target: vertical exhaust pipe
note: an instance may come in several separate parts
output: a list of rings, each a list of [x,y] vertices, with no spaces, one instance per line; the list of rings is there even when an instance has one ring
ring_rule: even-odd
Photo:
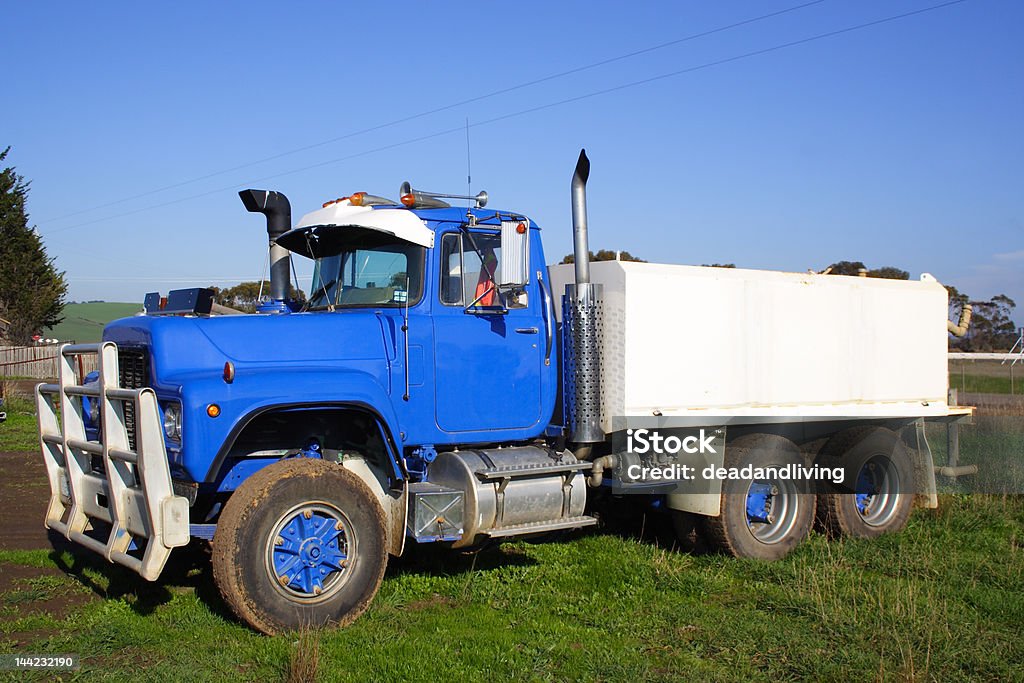
[[[581,150],[571,183],[572,216],[574,240],[575,281],[577,285],[590,284],[589,265],[589,253],[586,198],[586,184],[589,178],[590,168],[590,163],[584,149]]]
[[[590,444],[603,441],[605,437],[601,424],[601,354],[602,340],[600,329],[602,285],[590,283],[590,267],[586,203],[586,186],[591,166],[585,150],[581,150],[571,183],[572,212],[574,240],[575,285],[567,285],[563,303],[563,381],[567,421],[571,441],[577,444]]]
[[[275,191],[248,189],[238,193],[247,211],[264,214],[266,218],[270,255],[270,288],[271,298],[278,302],[283,302],[288,298],[290,279],[289,251],[275,243],[277,238],[291,229],[291,216],[290,203],[285,195]]]

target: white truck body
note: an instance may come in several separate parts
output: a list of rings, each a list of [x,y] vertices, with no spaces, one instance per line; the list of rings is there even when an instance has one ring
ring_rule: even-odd
[[[591,281],[602,285],[602,428],[613,433],[613,418],[622,416],[711,417],[939,417],[962,412],[947,404],[947,291],[927,273],[917,281],[612,261],[591,263]],[[549,275],[556,301],[573,278],[573,265],[550,266]]]

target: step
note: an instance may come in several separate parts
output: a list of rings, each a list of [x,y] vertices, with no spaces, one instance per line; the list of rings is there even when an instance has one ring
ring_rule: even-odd
[[[595,525],[598,519],[588,516],[578,516],[546,521],[526,523],[495,528],[481,533],[492,538],[497,538],[531,534],[543,533],[560,530],[580,528]]]

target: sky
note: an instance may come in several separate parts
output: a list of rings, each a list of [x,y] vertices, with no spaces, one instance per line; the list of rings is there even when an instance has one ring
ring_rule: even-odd
[[[523,212],[542,226],[549,264],[571,251],[570,177],[580,148],[590,156],[589,213],[592,249],[621,249],[651,261],[687,264],[729,262],[745,268],[802,271],[845,259],[930,274],[979,300],[1004,292],[1024,307],[1024,7],[1015,0],[967,0],[886,22],[887,18],[941,5],[944,0],[773,0],[722,2],[665,2],[365,3],[2,3],[0,10],[6,68],[0,93],[0,147],[13,147],[6,161],[31,182],[28,209],[49,253],[67,274],[70,300],[141,301],[145,292],[261,279],[266,267],[264,218],[245,212],[236,191],[249,187],[279,190],[291,198],[294,220],[328,200],[361,190],[396,198],[401,181],[438,193],[487,190],[493,207]],[[310,267],[297,267],[307,288]]]

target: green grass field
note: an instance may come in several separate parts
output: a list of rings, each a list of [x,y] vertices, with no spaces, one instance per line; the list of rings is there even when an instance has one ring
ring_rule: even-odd
[[[1008,374],[1004,376],[994,376],[970,374],[962,374],[958,372],[951,372],[949,376],[949,387],[957,389],[961,392],[974,393],[1014,394],[1019,395],[1024,394],[1024,368],[1018,367],[1012,382]]]
[[[870,541],[830,540],[816,533],[783,561],[768,563],[677,551],[667,519],[627,498],[602,508],[603,529],[544,544],[512,543],[468,557],[424,545],[393,561],[370,611],[345,630],[263,637],[238,623],[217,595],[205,546],[177,550],[160,581],[151,583],[84,550],[0,550],[0,653],[78,654],[84,668],[63,674],[63,680],[166,680],[473,681],[477,680],[736,681],[759,679],[847,681],[851,679],[930,681],[1019,680],[1024,654],[1024,495],[941,494],[940,510],[917,510],[904,532]],[[1024,435],[1014,419],[984,421],[963,434],[964,462],[983,452],[991,470],[1014,464],[1019,471]],[[0,451],[35,449],[34,420],[28,404],[15,404],[14,416],[0,427]],[[53,674],[0,673],[9,680],[53,680]],[[4,573],[20,577],[2,584]]]
[[[87,343],[101,341],[103,327],[112,320],[133,315],[142,310],[142,305],[138,303],[120,303],[102,302],[100,303],[79,303],[66,305],[63,311],[64,321],[45,333],[44,336],[56,338],[64,341],[73,340],[79,343]]]
[[[0,424],[0,452],[36,450],[39,446],[39,439],[34,405],[27,399],[15,396],[9,396],[4,401],[3,411],[7,413],[7,420]]]
[[[715,555],[692,556],[661,546],[652,516],[643,539],[607,531],[549,544],[513,543],[469,557],[423,549],[393,564],[371,610],[347,630],[274,637],[258,636],[230,618],[212,586],[207,565],[198,555],[179,560],[159,583],[148,583],[85,552],[0,551],[0,564],[63,568],[61,575],[26,580],[0,598],[0,652],[11,651],[4,633],[32,631],[43,634],[31,649],[41,653],[76,653],[84,658],[84,668],[72,680],[288,680],[290,669],[316,669],[320,681],[411,680],[743,680],[773,678],[788,680],[1010,680],[1019,677],[1024,648],[1019,631],[1024,618],[1024,509],[1019,497],[947,497],[940,512],[919,511],[903,533],[873,541],[829,541],[817,535],[780,563],[740,561]],[[25,605],[62,595],[87,601],[60,620],[23,610]]]

